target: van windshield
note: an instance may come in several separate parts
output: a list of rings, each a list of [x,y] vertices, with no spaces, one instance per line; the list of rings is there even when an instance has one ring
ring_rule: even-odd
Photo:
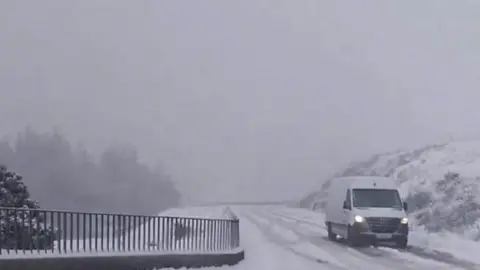
[[[402,209],[402,203],[398,191],[393,189],[353,189],[353,207],[366,207],[373,208],[371,207],[382,208],[395,208]]]

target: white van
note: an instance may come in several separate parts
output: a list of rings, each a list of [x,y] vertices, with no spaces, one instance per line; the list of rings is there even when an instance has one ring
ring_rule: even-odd
[[[367,176],[355,176],[353,177],[343,177],[332,179],[331,184],[328,190],[326,206],[326,218],[325,223],[328,231],[328,235],[331,240],[336,240],[337,235],[345,239],[353,246],[367,244],[367,245],[374,244],[378,242],[394,242],[398,248],[405,248],[407,245],[409,228],[407,214],[407,204],[402,201],[396,185],[392,179],[383,177]]]

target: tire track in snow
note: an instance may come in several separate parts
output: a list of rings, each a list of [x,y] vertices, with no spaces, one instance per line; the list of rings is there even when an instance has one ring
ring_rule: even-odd
[[[320,228],[326,230],[325,225],[323,222],[317,223],[319,222],[314,222],[309,220],[305,220],[297,217],[293,217],[287,214],[288,213],[274,212],[269,212],[268,214],[276,215],[276,216],[294,221],[299,222],[310,225],[311,226],[315,228]]]
[[[387,247],[380,247],[380,249],[384,249],[389,252],[405,253],[414,256],[425,259],[428,259],[436,261],[441,262],[465,269],[470,270],[480,270],[480,265],[470,261],[460,259],[448,253],[435,250],[428,250],[420,247],[414,246],[409,246],[404,250],[400,250]],[[293,221],[291,222],[303,223],[320,228],[326,229],[324,223],[316,224],[312,221],[304,220],[290,216],[285,213],[274,211],[276,212],[272,212],[262,213],[265,214],[274,215],[282,219],[287,219]],[[369,250],[365,249],[361,251],[367,254],[374,256],[379,256],[379,252],[371,251],[376,249],[374,248]],[[326,236],[323,238],[328,239]]]
[[[324,265],[329,269],[336,270],[348,270],[349,268],[342,266],[334,264],[328,261],[317,256],[309,255],[291,248],[291,245],[295,245],[295,241],[290,241],[280,238],[275,234],[270,231],[268,224],[263,224],[257,221],[253,215],[249,214],[244,214],[244,216],[262,232],[268,240],[282,248],[293,253],[298,256],[304,259],[317,263]]]
[[[272,221],[283,226],[284,228],[294,231],[303,240],[321,248],[329,247],[336,250],[330,250],[341,257],[343,254],[346,260],[350,260],[354,258],[360,258],[364,263],[369,262],[369,267],[366,269],[371,269],[371,265],[381,265],[381,269],[397,269],[406,269],[404,268],[413,269],[465,269],[472,270],[478,268],[466,268],[462,265],[458,265],[429,258],[425,258],[413,255],[413,256],[407,253],[401,254],[397,250],[385,248],[386,249],[369,248],[353,248],[345,245],[340,242],[331,242],[325,235],[319,237],[317,232],[307,233],[298,229],[298,224],[304,222],[300,220],[295,220],[294,223],[286,221],[283,216],[278,217],[277,213],[260,211],[253,211],[258,215],[262,216],[263,218],[270,217]],[[358,260],[351,266],[358,270]]]

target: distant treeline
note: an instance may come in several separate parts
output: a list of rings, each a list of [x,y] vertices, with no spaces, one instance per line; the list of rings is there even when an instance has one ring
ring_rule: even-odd
[[[127,147],[111,147],[106,149],[97,161],[84,149],[74,148],[66,138],[59,132],[39,133],[29,128],[19,133],[15,142],[11,143],[5,140],[0,141],[0,164],[4,164],[10,169],[22,175],[33,199],[39,201],[42,208],[79,211],[95,211],[143,214],[155,214],[164,209],[178,205],[181,196],[166,176],[154,171],[146,165],[139,162],[135,150]]]

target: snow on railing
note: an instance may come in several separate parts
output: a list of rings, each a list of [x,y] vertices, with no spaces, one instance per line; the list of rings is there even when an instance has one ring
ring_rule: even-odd
[[[0,208],[0,258],[9,254],[68,254],[79,253],[144,252],[148,251],[175,252],[218,252],[234,250],[239,247],[239,221],[233,214],[231,219],[215,219],[137,215],[76,212],[20,208]]]

